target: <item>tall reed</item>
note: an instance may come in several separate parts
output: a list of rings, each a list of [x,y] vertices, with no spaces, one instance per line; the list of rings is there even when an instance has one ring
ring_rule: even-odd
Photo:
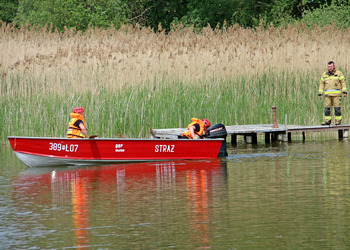
[[[322,103],[311,93],[309,82],[305,75],[296,76],[290,75],[282,81],[280,75],[271,72],[250,78],[242,77],[238,79],[222,81],[214,80],[197,86],[182,82],[165,82],[161,85],[156,81],[135,88],[131,86],[111,91],[102,87],[99,91],[90,91],[66,93],[53,93],[49,95],[35,94],[24,98],[19,96],[9,96],[1,100],[3,118],[0,122],[3,140],[7,135],[48,136],[65,136],[70,113],[75,106],[83,106],[86,110],[85,114],[90,134],[98,134],[104,137],[115,137],[118,133],[130,137],[142,137],[149,136],[147,122],[154,128],[186,127],[192,117],[207,118],[213,123],[222,123],[227,125],[240,124],[259,124],[272,123],[271,106],[277,105],[278,122],[284,123],[284,115],[288,113],[288,124],[310,124],[314,120],[317,124],[322,118]],[[275,84],[267,84],[271,81]]]

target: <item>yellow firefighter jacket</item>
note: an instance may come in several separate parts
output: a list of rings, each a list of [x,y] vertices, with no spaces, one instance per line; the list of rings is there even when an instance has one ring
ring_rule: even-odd
[[[345,77],[344,77],[343,73],[338,70],[334,69],[332,73],[331,72],[330,74],[328,70],[323,73],[320,80],[319,90],[319,94],[325,94],[325,96],[341,96],[343,92],[347,92],[346,81]]]

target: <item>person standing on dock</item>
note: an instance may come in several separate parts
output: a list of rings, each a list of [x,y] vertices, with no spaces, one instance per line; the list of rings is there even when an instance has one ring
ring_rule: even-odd
[[[205,118],[201,120],[197,118],[191,118],[192,122],[192,123],[187,126],[187,128],[188,130],[183,133],[180,138],[181,139],[198,139],[203,138],[204,134],[205,134],[207,129],[211,126],[210,122]]]
[[[88,134],[84,117],[84,110],[82,107],[78,107],[73,110],[73,111],[74,112],[69,115],[73,118],[69,121],[67,136],[67,138],[89,138]]]
[[[323,73],[320,80],[319,91],[319,99],[323,100],[323,93],[325,97],[324,104],[324,122],[321,123],[321,125],[330,125],[332,117],[332,107],[334,107],[335,119],[335,125],[340,125],[342,121],[341,106],[342,95],[347,98],[347,93],[346,80],[342,72],[341,72],[335,68],[335,63],[332,61],[328,61],[328,70]]]

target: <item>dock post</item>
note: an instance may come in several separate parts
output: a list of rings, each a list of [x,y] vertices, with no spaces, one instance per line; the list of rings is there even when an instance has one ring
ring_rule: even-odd
[[[257,133],[253,133],[255,134],[252,134],[252,142],[253,144],[257,144]]]
[[[273,118],[273,128],[278,128],[278,126],[276,116],[276,106],[272,106]]]
[[[284,136],[283,138],[285,142],[291,142],[291,132],[288,132],[287,123],[287,114],[285,114],[285,125],[286,133],[282,136]]]
[[[265,134],[265,143],[270,143],[271,141],[271,133],[267,132]]]
[[[348,129],[344,129],[344,133],[343,136],[344,138],[348,138],[349,134],[349,130]]]
[[[305,141],[305,131],[302,132],[303,141]]]
[[[236,146],[237,144],[237,135],[235,134],[231,134],[231,144],[232,146]]]
[[[340,129],[338,131],[338,139],[343,139],[343,131],[344,130]]]

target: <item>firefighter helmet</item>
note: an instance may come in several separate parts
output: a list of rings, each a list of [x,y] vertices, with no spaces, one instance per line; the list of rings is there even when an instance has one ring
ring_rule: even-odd
[[[83,115],[84,109],[81,107],[76,107],[78,108],[74,108],[73,113],[75,113]]]
[[[211,125],[209,121],[209,119],[208,121],[205,117],[203,120],[202,118],[203,125],[204,123],[204,128],[209,128]]]

